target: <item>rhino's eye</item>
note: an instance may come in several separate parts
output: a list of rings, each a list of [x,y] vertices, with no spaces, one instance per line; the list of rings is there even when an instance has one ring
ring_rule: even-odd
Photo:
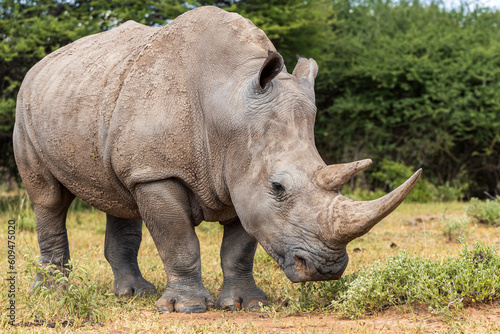
[[[285,192],[286,189],[285,189],[283,185],[277,182],[272,182],[272,186],[273,190],[277,193],[278,193],[282,194],[281,193]]]

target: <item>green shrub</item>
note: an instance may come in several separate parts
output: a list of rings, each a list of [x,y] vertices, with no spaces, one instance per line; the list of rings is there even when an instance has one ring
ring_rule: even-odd
[[[376,183],[381,185],[388,191],[396,188],[407,180],[416,170],[414,167],[405,165],[405,164],[385,159],[380,164],[380,170],[372,174],[372,177]],[[405,201],[412,202],[428,202],[432,200],[432,184],[431,184],[421,176],[411,192]]]
[[[426,259],[410,257],[407,252],[403,251],[395,257],[387,259],[384,266],[378,261],[368,268],[359,273],[357,278],[349,284],[332,303],[333,307],[342,314],[351,318],[357,318],[367,314],[379,311],[394,305],[425,305],[433,313],[448,315],[454,310],[460,309],[465,305],[495,300],[500,298],[500,258],[494,248],[476,242],[473,250],[469,250],[465,244],[458,258],[450,258],[445,261],[433,261]]]
[[[347,197],[358,201],[367,201],[376,199],[386,195],[387,192],[381,189],[376,189],[373,191],[361,188],[362,187],[357,187],[353,188],[349,185],[345,185],[342,189],[342,194]]]
[[[470,219],[464,215],[460,217],[455,217],[443,218],[441,221],[441,230],[446,238],[447,237],[448,241],[452,242],[453,241],[457,242],[459,239],[464,237],[468,235],[468,228],[470,224]]]
[[[417,169],[399,162],[384,159],[380,163],[377,170],[372,173],[367,173],[368,184],[374,184],[377,188],[373,191],[365,189],[361,186],[352,187],[348,184],[342,188],[342,193],[348,197],[357,200],[371,200],[382,197],[388,192],[396,188],[406,181]],[[434,185],[426,179],[424,172],[406,199],[407,202],[419,202],[417,203],[456,201],[462,199],[467,188],[467,185],[454,186],[448,182],[439,186]]]
[[[468,188],[468,184],[455,185],[450,184],[447,180],[443,185],[439,185],[435,187],[432,195],[433,201],[446,202],[459,200],[463,199],[464,196]]]
[[[76,262],[70,263],[64,273],[54,265],[40,266],[36,261],[28,260],[29,266],[37,274],[43,274],[46,284],[41,281],[37,282],[30,297],[26,302],[27,309],[32,311],[31,317],[37,321],[44,321],[44,319],[56,319],[60,321],[67,321],[71,323],[97,322],[103,320],[103,315],[101,311],[104,306],[106,297],[109,294],[101,290],[101,283],[91,279],[88,271]],[[35,276],[30,278],[34,280]]]
[[[481,201],[476,198],[472,198],[469,205],[466,207],[466,211],[467,215],[475,219],[479,223],[494,226],[498,226],[500,223],[500,198],[493,200],[486,199],[485,201]]]

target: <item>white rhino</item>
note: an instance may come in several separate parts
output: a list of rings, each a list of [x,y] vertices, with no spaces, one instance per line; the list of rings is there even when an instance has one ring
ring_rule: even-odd
[[[19,171],[35,210],[41,262],[64,266],[70,258],[65,222],[68,207],[76,196],[107,214],[105,253],[115,276],[114,291],[118,296],[156,292],[154,286],[142,277],[137,261],[142,221],[151,233],[166,271],[168,286],[156,305],[159,311],[202,312],[214,305],[214,299],[202,285],[199,243],[193,228],[203,221],[219,221],[224,227],[221,255],[224,278],[222,290],[214,306],[231,309],[254,308],[267,303],[267,296],[255,285],[252,270],[257,241],[273,257],[293,282],[339,279],[348,263],[346,244],[365,233],[400,204],[418,179],[420,170],[395,191],[375,201],[357,202],[343,197],[339,191],[354,173],[370,164],[370,160],[327,166],[316,150],[313,131],[316,111],[313,83],[319,68],[313,59],[300,58],[292,74],[287,73],[282,58],[265,34],[248,20],[214,7],[202,7],[185,13],[164,27],[152,28],[130,21],[113,30],[82,38],[48,55],[28,72],[19,93],[14,134],[14,148]],[[40,274],[37,281],[46,279]]]

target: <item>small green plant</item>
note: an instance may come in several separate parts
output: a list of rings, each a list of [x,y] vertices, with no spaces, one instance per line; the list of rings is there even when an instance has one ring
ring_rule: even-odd
[[[469,205],[466,208],[466,214],[474,219],[479,223],[494,226],[500,225],[500,198],[496,198],[495,200],[486,199],[485,201],[481,201],[476,198],[472,198]]]
[[[346,287],[332,303],[333,307],[342,314],[351,318],[358,318],[367,314],[379,311],[391,306],[405,304],[409,306],[418,305],[426,305],[431,312],[443,315],[450,315],[453,310],[459,310],[465,305],[476,303],[492,301],[500,298],[500,258],[495,249],[476,242],[473,250],[469,250],[465,244],[458,258],[450,258],[445,261],[431,261],[426,259],[410,257],[407,252],[403,251],[396,256],[387,259],[385,265],[378,261],[370,267],[359,273],[358,277],[350,283]]]
[[[85,268],[79,266],[77,262],[69,263],[68,268],[63,271],[59,270],[59,268],[52,264],[41,266],[34,261],[30,260],[29,264],[38,276],[44,277],[44,281],[38,281],[32,289],[32,297],[28,301],[28,306],[32,311],[32,318],[38,321],[46,321],[43,319],[57,319],[71,323],[80,323],[87,322],[94,323],[102,320],[103,315],[100,309],[103,307],[103,298],[108,294],[99,292],[98,282],[93,282]]]
[[[441,223],[441,230],[446,238],[451,242],[458,242],[459,239],[467,236],[469,232],[470,219],[464,215],[465,216],[442,218]]]

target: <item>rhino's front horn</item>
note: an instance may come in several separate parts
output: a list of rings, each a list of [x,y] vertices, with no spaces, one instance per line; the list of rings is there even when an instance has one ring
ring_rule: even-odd
[[[339,212],[334,219],[329,222],[333,235],[334,239],[340,242],[347,243],[356,238],[365,234],[374,226],[400,205],[413,188],[417,181],[423,169],[418,169],[406,182],[390,193],[376,200],[360,202],[351,200],[341,195],[336,196],[334,200],[337,203],[332,203]]]
[[[372,164],[372,159],[366,159],[350,163],[341,164],[337,164],[326,166],[319,170],[314,179],[315,183],[320,187],[326,190],[331,191],[339,191],[350,179],[355,173],[367,167]]]

